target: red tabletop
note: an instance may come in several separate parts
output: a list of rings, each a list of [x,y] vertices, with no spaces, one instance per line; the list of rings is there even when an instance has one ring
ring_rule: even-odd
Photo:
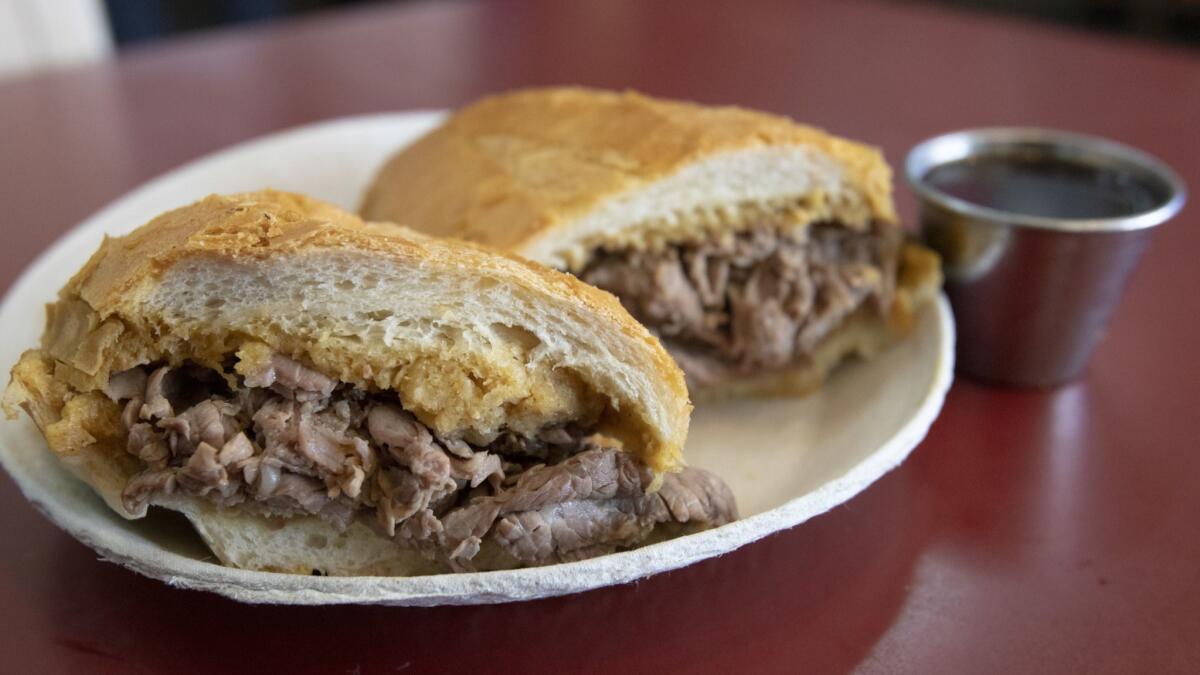
[[[1200,672],[1200,262],[1200,210],[1194,205],[1158,232],[1086,377],[1055,391],[1003,390],[959,380],[930,435],[908,462],[841,508],[731,554],[635,584],[561,598],[491,607],[435,608],[245,606],[213,595],[177,590],[105,562],[43,519],[5,478],[0,487],[0,672],[282,670],[354,673],[439,671],[775,672],[1060,673]],[[1183,50],[931,7],[864,2],[822,3],[597,0],[546,2],[422,3],[376,7],[270,26],[234,30],[131,51],[112,64],[0,83],[0,196],[4,241],[0,249],[0,286],[6,287],[39,250],[89,213],[154,175],[209,151],[277,129],[334,116],[387,110],[455,106],[490,91],[530,84],[578,83],[767,109],[880,145],[895,165],[913,144],[940,131],[983,125],[1041,125],[1104,135],[1157,153],[1200,190],[1200,58]],[[911,221],[914,200],[900,188],[900,209]]]

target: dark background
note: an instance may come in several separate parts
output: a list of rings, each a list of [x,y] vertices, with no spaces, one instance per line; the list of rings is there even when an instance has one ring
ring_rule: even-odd
[[[1200,0],[925,0],[919,4],[937,4],[961,7],[973,11],[1025,16],[1107,32],[1132,35],[1146,39],[1180,43],[1200,48]],[[382,4],[382,0],[105,0],[115,42],[119,48],[182,34],[236,24],[263,21],[286,16],[310,14],[340,7],[369,4]],[[392,0],[396,2],[446,2],[455,0]],[[915,2],[919,0],[889,0],[894,3]]]

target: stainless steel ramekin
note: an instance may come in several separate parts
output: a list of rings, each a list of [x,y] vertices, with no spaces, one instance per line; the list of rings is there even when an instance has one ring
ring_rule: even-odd
[[[1027,386],[1049,386],[1073,379],[1083,371],[1155,227],[1174,216],[1185,203],[1185,188],[1179,177],[1161,161],[1136,149],[1099,138],[1051,130],[1024,128],[991,128],[955,132],[931,138],[911,150],[904,165],[908,182],[919,196],[921,233],[924,241],[943,256],[946,292],[955,311],[958,334],[958,370],[988,381]],[[1150,210],[1121,217],[1094,219],[1064,219],[1029,216],[989,208],[958,199],[935,188],[924,180],[935,167],[976,156],[1018,153],[1025,158],[1040,156],[1124,171],[1151,191],[1155,204]]]

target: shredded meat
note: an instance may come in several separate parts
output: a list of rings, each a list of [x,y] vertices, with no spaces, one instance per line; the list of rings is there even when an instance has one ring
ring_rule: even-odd
[[[245,384],[250,387],[270,387],[289,398],[300,400],[308,400],[329,397],[337,383],[335,380],[307,367],[295,360],[275,353],[271,358],[245,377]]]
[[[163,366],[158,368],[149,376],[145,391],[144,402],[140,416],[145,419],[170,417],[174,415],[173,409],[165,394],[166,378],[171,371],[169,367]]]
[[[478,486],[490,478],[494,478],[500,481],[504,480],[504,473],[499,455],[483,451],[474,453],[471,458],[465,459],[455,456],[449,458],[451,475],[454,479],[466,481],[473,488]]]
[[[817,345],[857,309],[868,304],[885,313],[892,302],[901,234],[895,225],[876,223],[868,231],[860,232],[832,224],[814,224],[798,235],[790,235],[764,224],[735,235],[657,250],[634,251],[625,249],[602,252],[580,275],[583,280],[614,293],[634,316],[657,333],[695,385],[708,385],[730,376],[764,372],[807,359]]]
[[[645,494],[653,476],[635,458],[612,447],[592,447],[554,466],[538,466],[521,474],[515,486],[495,495],[477,498],[444,519],[443,548],[451,551],[451,564],[459,569],[470,569],[469,560],[488,537],[519,562],[534,565],[592,556],[642,541],[660,522],[724,524],[736,518],[733,496],[726,485],[706,472],[692,468],[665,476],[663,486],[657,494]]]
[[[735,519],[734,497],[720,480],[698,469],[666,476],[659,492],[647,494],[653,475],[634,456],[574,425],[551,426],[530,437],[506,431],[482,448],[437,434],[404,409],[393,394],[371,394],[336,382],[294,360],[276,355],[231,390],[223,374],[191,365],[137,369],[114,374],[105,393],[123,406],[122,419],[128,431],[127,449],[145,468],[126,484],[122,499],[129,510],[181,493],[275,517],[317,516],[342,529],[361,517],[402,546],[416,549],[456,570],[472,569],[474,557],[486,546],[520,566],[583,558],[636,545],[663,523],[703,529]]]
[[[205,495],[212,490],[228,485],[228,475],[226,469],[218,461],[218,449],[205,442],[200,442],[176,477],[189,492]]]

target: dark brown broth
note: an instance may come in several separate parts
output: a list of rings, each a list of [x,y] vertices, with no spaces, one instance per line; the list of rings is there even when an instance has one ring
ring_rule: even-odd
[[[937,166],[925,175],[925,182],[944,193],[980,206],[1023,215],[1067,219],[1086,219],[1121,217],[1149,211],[1161,203],[1161,196],[1130,172],[1114,168],[1100,167],[1058,158],[1015,155],[982,155]]]

